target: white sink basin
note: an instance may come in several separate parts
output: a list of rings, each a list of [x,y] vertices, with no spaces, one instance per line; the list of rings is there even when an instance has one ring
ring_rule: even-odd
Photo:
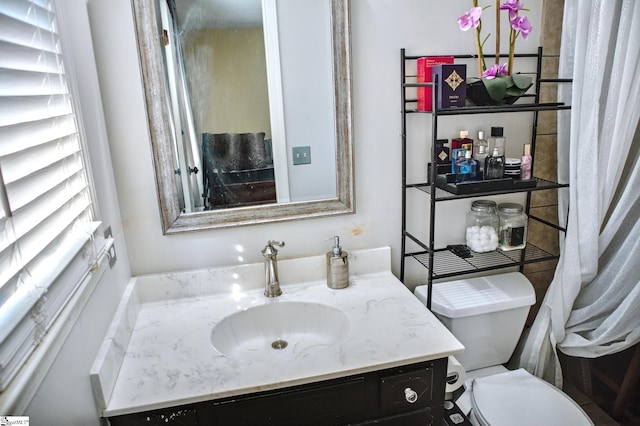
[[[329,305],[306,302],[281,301],[276,300],[269,303],[249,308],[243,311],[236,312],[222,319],[212,330],[211,339],[214,348],[222,354],[235,359],[260,359],[278,357],[284,357],[293,352],[299,354],[308,351],[316,351],[334,345],[346,337],[350,328],[350,321],[345,312]]]

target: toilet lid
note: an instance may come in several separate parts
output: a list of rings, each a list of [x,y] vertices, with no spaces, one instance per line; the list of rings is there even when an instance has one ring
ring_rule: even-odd
[[[520,369],[491,376],[475,379],[472,384],[471,402],[475,417],[480,424],[493,426],[512,425],[524,426],[583,425],[594,425],[584,412],[575,402],[554,386],[532,375],[524,369]]]

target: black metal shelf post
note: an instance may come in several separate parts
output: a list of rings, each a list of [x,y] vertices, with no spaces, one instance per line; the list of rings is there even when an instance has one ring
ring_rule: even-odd
[[[530,216],[531,192],[567,187],[568,185],[534,177],[535,186],[493,190],[486,190],[464,194],[449,192],[446,187],[437,187],[437,167],[430,167],[427,182],[407,182],[407,114],[431,114],[432,133],[429,137],[431,144],[430,164],[436,164],[436,147],[434,142],[438,137],[438,122],[440,117],[477,114],[533,112],[531,145],[532,161],[534,156],[538,131],[538,113],[544,111],[570,110],[572,106],[561,103],[540,103],[540,91],[542,83],[571,83],[570,79],[541,79],[542,50],[540,46],[536,54],[515,54],[517,58],[536,58],[535,85],[535,93],[524,95],[530,102],[511,105],[491,106],[470,106],[448,109],[438,109],[437,94],[438,81],[436,75],[431,83],[408,82],[407,79],[417,77],[407,75],[407,62],[414,61],[426,55],[414,56],[406,55],[405,49],[401,49],[401,115],[402,129],[401,133],[402,149],[402,232],[400,280],[405,282],[405,261],[410,258],[416,260],[428,270],[427,308],[431,309],[431,300],[433,280],[512,267],[519,267],[521,272],[526,264],[558,259],[557,256],[529,243],[521,250],[504,251],[498,250],[486,253],[474,253],[470,258],[463,258],[446,248],[435,248],[435,212],[437,203],[466,198],[474,198],[518,192],[526,192],[525,212],[530,220],[535,220],[547,226],[564,232],[565,229],[544,219]],[[430,207],[429,218],[429,237],[426,243],[410,232],[407,227],[407,192],[411,190],[418,190],[428,194]],[[418,100],[407,98],[407,88],[432,87],[432,111],[428,112],[406,107]],[[422,249],[418,251],[407,252],[407,239]],[[448,55],[458,59],[474,59],[477,55]]]

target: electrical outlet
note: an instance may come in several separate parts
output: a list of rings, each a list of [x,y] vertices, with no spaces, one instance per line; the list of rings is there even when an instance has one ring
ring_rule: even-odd
[[[310,146],[301,146],[292,148],[293,160],[293,165],[309,164],[311,163]]]
[[[115,264],[117,260],[116,252],[115,250],[115,246],[112,244],[109,249],[107,255],[108,255],[109,263],[110,268],[112,268]],[[104,231],[104,238],[107,239],[113,239],[111,227],[109,225]]]

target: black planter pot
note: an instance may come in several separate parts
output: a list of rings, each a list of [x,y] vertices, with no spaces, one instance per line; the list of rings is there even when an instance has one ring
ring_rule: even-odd
[[[484,83],[480,80],[468,83],[467,82],[466,93],[467,100],[477,106],[506,105],[510,105],[517,101],[521,96],[505,96],[501,101],[496,101],[490,96],[485,87]]]

